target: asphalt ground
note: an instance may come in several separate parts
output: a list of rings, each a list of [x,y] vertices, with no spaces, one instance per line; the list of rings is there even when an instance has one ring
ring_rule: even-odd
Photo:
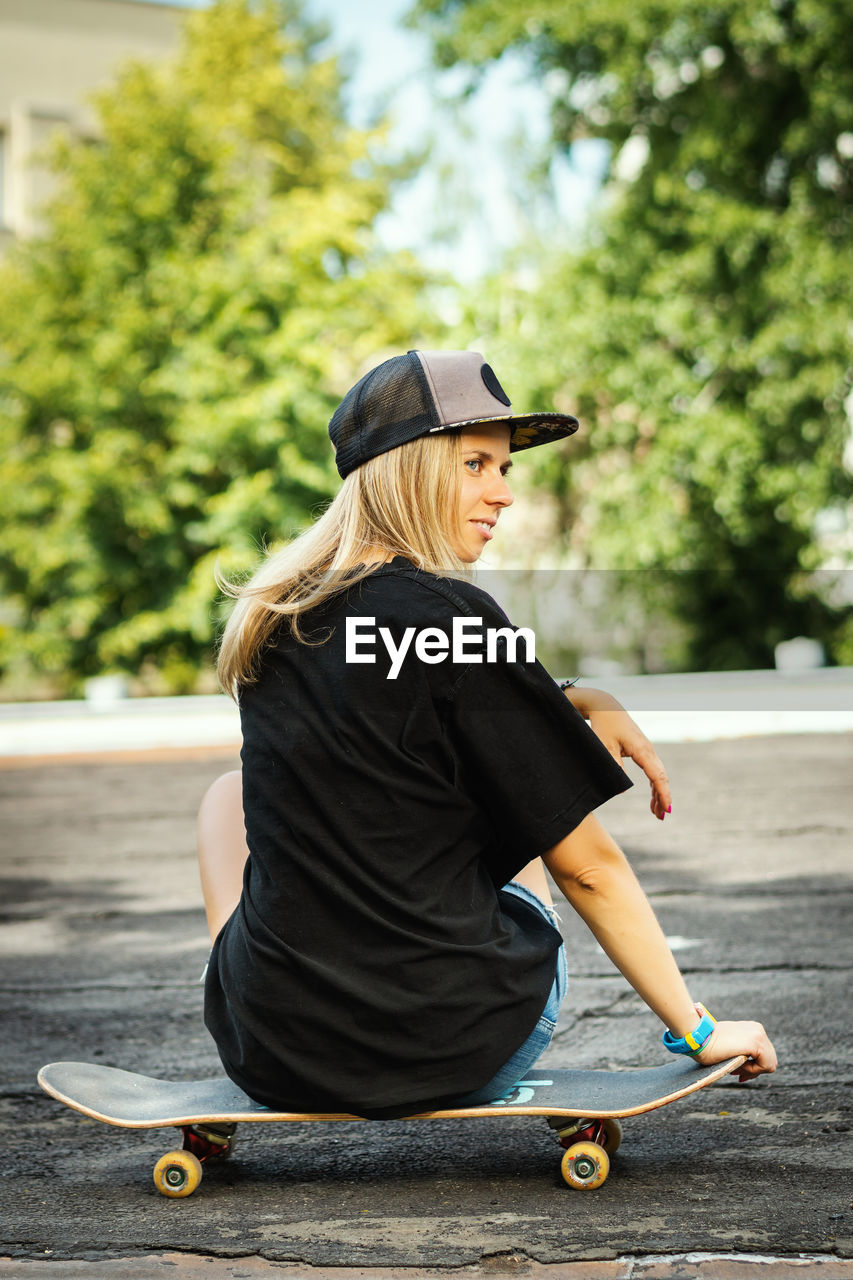
[[[429,1274],[616,1277],[853,1275],[850,986],[853,822],[853,734],[825,734],[674,744],[662,751],[673,785],[673,813],[663,826],[650,817],[644,780],[599,814],[629,854],[671,938],[694,994],[721,1016],[760,1017],[777,1043],[781,1070],[747,1086],[724,1084],[627,1123],[607,1184],[591,1194],[569,1191],[559,1176],[559,1148],[545,1122],[534,1118],[243,1127],[233,1159],[209,1170],[189,1200],[167,1201],[154,1191],[150,1168],[173,1143],[173,1131],[124,1131],[86,1120],[40,1093],[34,1075],[46,1060],[85,1059],[157,1075],[190,1078],[219,1073],[216,1052],[202,1024],[199,978],[208,947],[193,849],[195,809],[207,785],[235,756],[34,764],[0,770],[0,997],[4,1013],[0,1069],[0,1277],[303,1275],[337,1267],[337,1276]],[[654,1065],[662,1056],[657,1024],[566,906],[562,913],[573,982],[545,1067]]]

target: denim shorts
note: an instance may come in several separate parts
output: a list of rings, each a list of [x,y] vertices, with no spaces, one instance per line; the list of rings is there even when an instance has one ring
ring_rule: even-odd
[[[513,1089],[549,1046],[555,1030],[560,1006],[567,990],[567,966],[564,946],[562,944],[557,953],[556,975],[547,1001],[536,1026],[521,1046],[487,1084],[457,1099],[451,1104],[455,1107],[472,1106],[500,1099]],[[526,887],[514,881],[504,886],[503,892],[512,893],[537,908],[554,927],[559,929],[559,918],[553,908],[546,906],[539,897]]]

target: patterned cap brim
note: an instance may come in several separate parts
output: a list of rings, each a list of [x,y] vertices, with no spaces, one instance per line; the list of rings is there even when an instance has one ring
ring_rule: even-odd
[[[573,435],[579,429],[579,420],[570,415],[554,413],[535,413],[484,417],[446,424],[437,430],[458,430],[477,425],[496,424],[507,424],[510,428],[510,453],[545,444]]]

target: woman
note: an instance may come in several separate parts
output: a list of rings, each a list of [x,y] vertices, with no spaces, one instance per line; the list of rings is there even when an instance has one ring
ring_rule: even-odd
[[[239,596],[220,648],[222,685],[239,697],[244,737],[242,772],[219,779],[204,798],[199,820],[199,863],[213,946],[206,987],[206,1019],[229,1075],[256,1100],[275,1108],[398,1116],[433,1107],[499,1098],[531,1066],[550,1040],[565,985],[565,967],[544,867],[634,988],[664,1023],[666,1046],[709,1063],[746,1053],[742,1080],[776,1068],[774,1048],[757,1022],[714,1022],[689,994],[651,909],[624,856],[594,816],[593,809],[631,784],[616,760],[632,755],[651,778],[651,809],[661,821],[671,805],[667,779],[653,749],[617,702],[595,691],[559,690],[490,596],[459,576],[478,559],[512,497],[507,481],[511,453],[571,434],[578,421],[557,413],[516,415],[492,370],[476,352],[408,352],[373,369],[346,396],[329,424],[343,487],[320,521],[284,550],[270,557]]]

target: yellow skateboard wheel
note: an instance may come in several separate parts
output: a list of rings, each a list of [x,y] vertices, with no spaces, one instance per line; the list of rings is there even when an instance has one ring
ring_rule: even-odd
[[[583,1141],[570,1146],[564,1153],[561,1163],[561,1170],[564,1180],[569,1186],[583,1190],[590,1190],[601,1186],[608,1176],[610,1164],[607,1152],[598,1143]]]
[[[193,1193],[200,1183],[202,1176],[202,1164],[193,1153],[185,1150],[178,1150],[167,1153],[158,1160],[153,1170],[153,1180],[158,1191],[165,1196],[172,1198],[183,1198]]]

